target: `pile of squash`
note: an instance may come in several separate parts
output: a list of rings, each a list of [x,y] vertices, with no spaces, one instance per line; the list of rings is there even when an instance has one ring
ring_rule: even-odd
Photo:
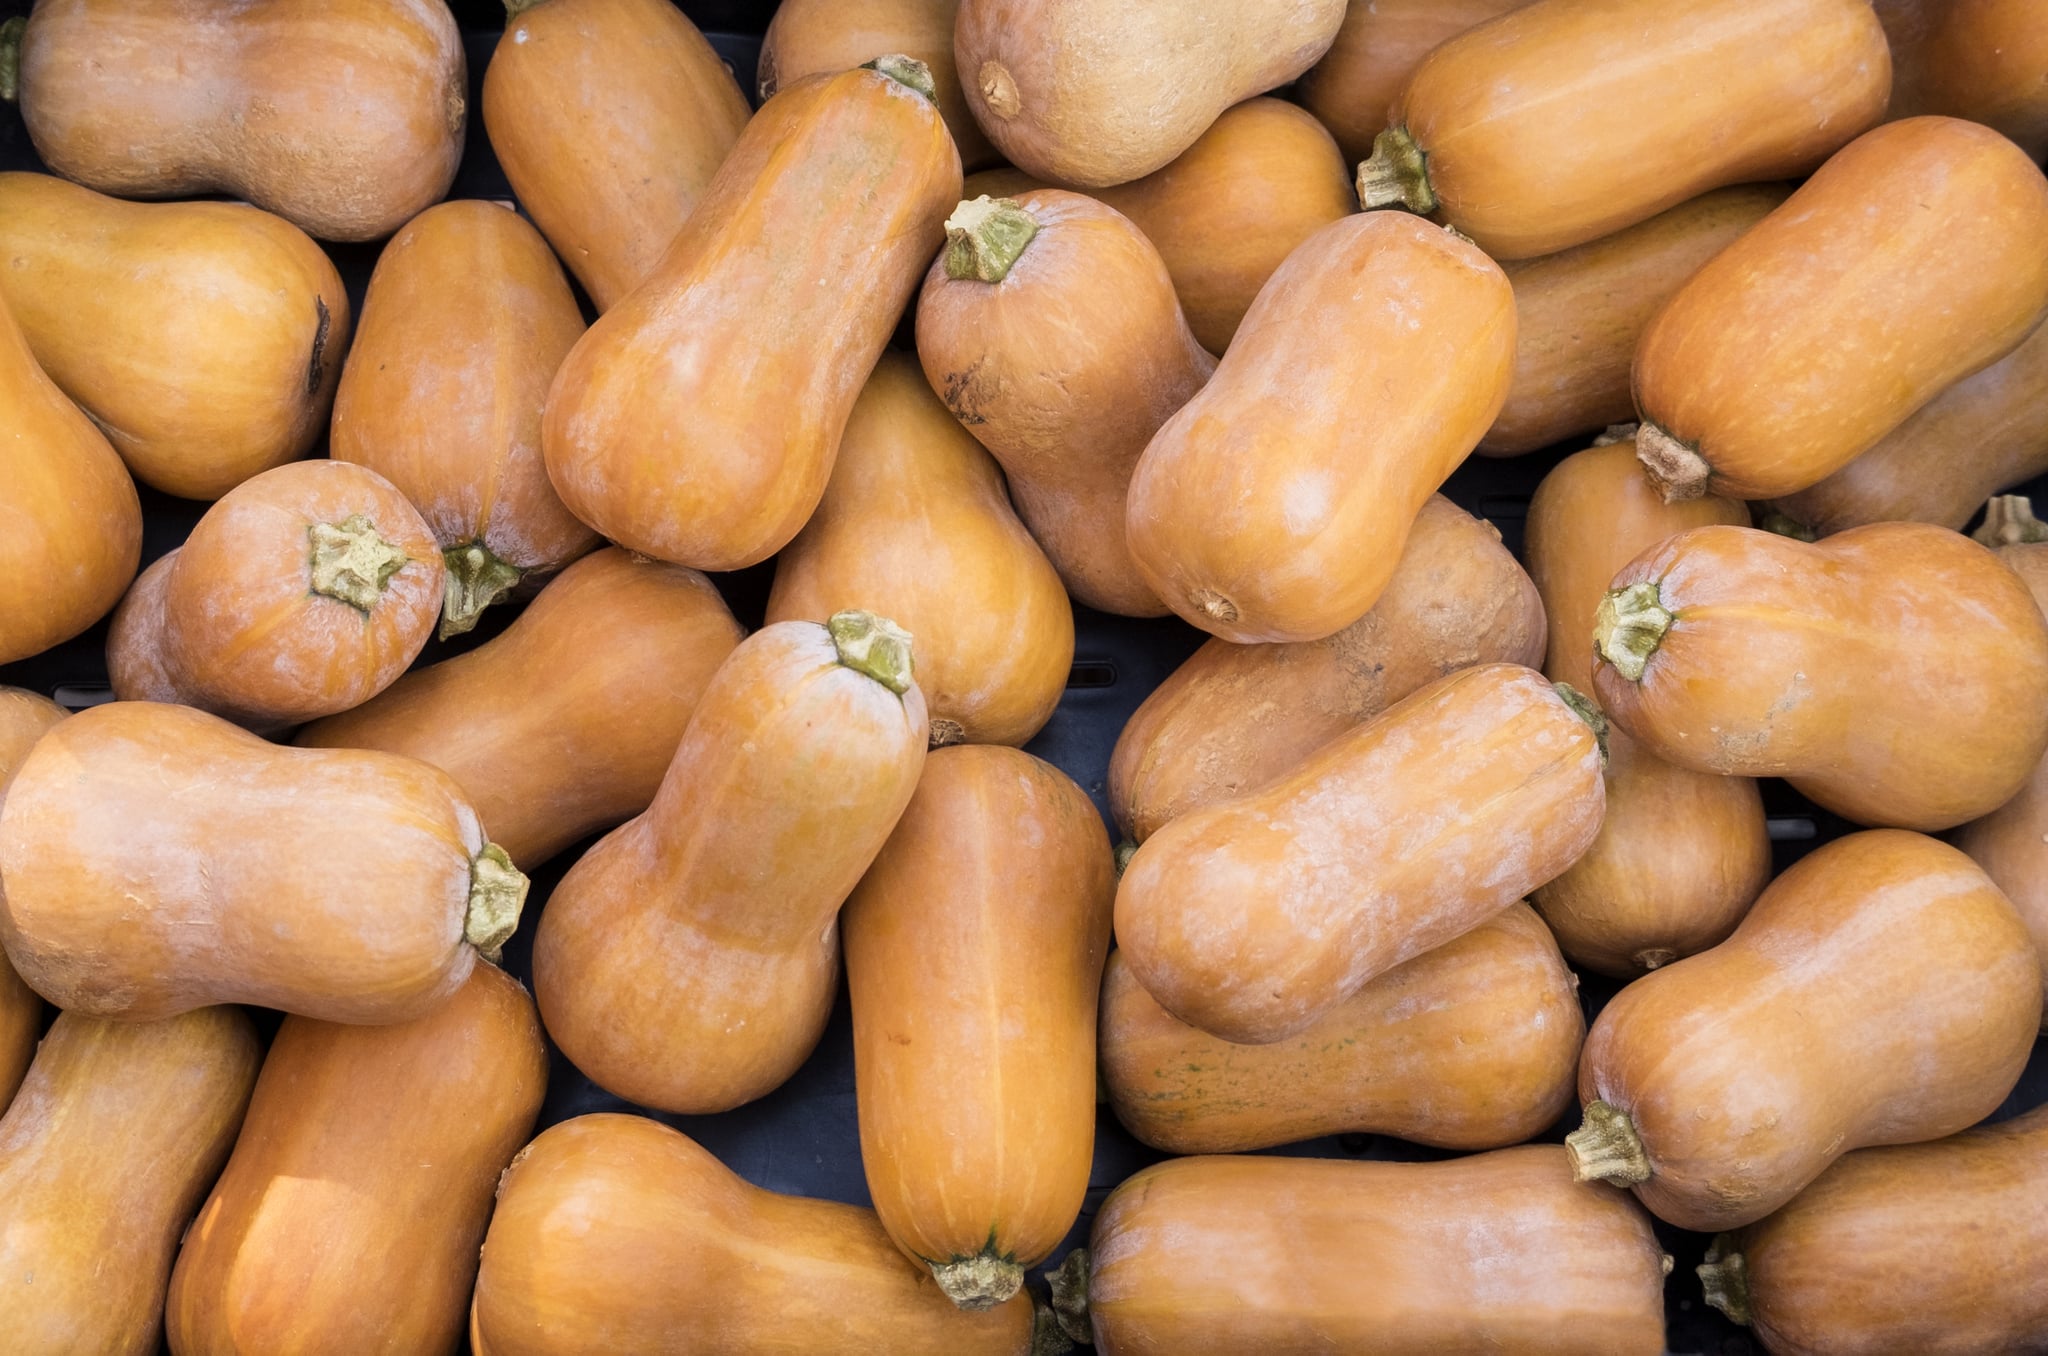
[[[40,693],[0,688],[0,1350],[41,1353],[484,1353],[1160,1353],[1663,1352],[1667,1309],[1715,1305],[1776,1353],[2048,1351],[2048,1107],[2006,1106],[2038,1042],[2048,960],[2048,530],[2009,489],[2048,467],[2048,14],[2019,0],[783,0],[764,39],[756,111],[708,40],[670,0],[511,0],[474,109],[462,33],[442,0],[41,0],[0,29],[0,82],[47,173],[0,173],[0,664],[102,633],[113,700],[70,714]],[[701,1117],[753,1103],[789,1080],[820,1042],[844,973],[869,1208],[764,1192],[651,1116],[586,1114],[536,1130],[553,1064],[642,1109]],[[1209,637],[1125,725],[1096,794],[1021,747],[1054,720],[1075,654],[1075,611],[1185,621]],[[1522,553],[1438,491],[1465,460],[1559,448],[1529,507]],[[1087,1249],[1060,1253],[1087,1200],[1098,1105],[1165,1154],[1099,1203]],[[1855,826],[1774,876],[1763,777]],[[1442,1152],[1380,1162],[1252,1154],[1328,1134],[1385,1134]],[[447,200],[477,122],[517,201]],[[141,485],[204,512],[144,570]],[[747,633],[710,577],[774,561],[763,625]],[[1716,1236],[1704,1266],[1675,1270],[1659,1225]],[[343,285],[350,242],[380,242],[365,294]],[[544,902],[524,872],[583,844]],[[1576,970],[1619,986],[1588,1028]],[[516,936],[533,992],[499,965]]]

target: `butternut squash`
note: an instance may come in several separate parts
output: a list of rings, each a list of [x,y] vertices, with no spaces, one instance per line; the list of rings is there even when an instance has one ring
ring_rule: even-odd
[[[307,454],[325,428],[350,330],[350,307],[340,277],[323,251],[292,223],[247,205],[212,202],[133,205],[47,175],[0,173],[0,250],[11,260],[0,287],[45,372],[91,416],[138,479],[169,494],[214,500],[255,474]]]
[[[973,116],[1008,161],[1043,179],[1086,187],[1121,184],[1150,173],[1182,154],[1229,106],[1291,82],[1327,51],[1344,16],[1344,0],[1225,0],[1196,12],[1174,5],[1131,5],[1112,0],[960,0],[954,36],[957,67]]]
[[[1910,1351],[1935,1356],[2035,1350],[2048,1338],[2048,1295],[2035,1262],[2048,1248],[2048,1106],[2014,1119],[1928,1144],[1858,1150],[1843,1157],[1789,1204],[1755,1225],[1719,1239],[1699,1272],[1708,1302],[1736,1321],[1751,1326],[1771,1351],[1789,1356]]]
[[[1073,1225],[1088,1186],[1095,1127],[1095,1025],[1114,896],[1114,868],[1100,818],[1085,792],[1063,773],[1027,754],[999,747],[965,746],[931,753],[909,807],[845,906],[844,927],[862,1155],[869,1191],[884,1228],[906,1254],[930,1268],[942,1291],[965,1309],[985,1309],[1018,1293],[1026,1269],[1045,1259]]]
[[[0,296],[0,407],[9,411],[0,431],[0,577],[9,581],[0,592],[0,664],[27,658],[80,634],[112,609],[137,572],[142,530],[139,499],[129,474],[107,440],[41,371],[5,300]]]
[[[1583,433],[1635,419],[1629,373],[1640,335],[1659,308],[1706,262],[1782,203],[1791,191],[1784,185],[1745,185],[1716,190],[1613,235],[1554,254],[1503,265],[1514,289],[1517,312],[1516,366],[1505,406],[1475,450],[1487,456],[1520,455]]]
[[[1913,523],[1879,523],[1808,544],[1754,529],[1714,525],[1685,531],[1638,556],[1615,576],[1594,617],[1595,688],[1608,715],[1655,756],[1696,771],[1743,776],[1780,776],[1827,809],[1863,824],[1938,831],[1990,812],[2017,792],[2048,745],[2048,628],[2024,585],[1987,550],[1946,529]]]
[[[1116,902],[1115,933],[1131,973],[1169,1013],[1202,1031],[1242,1045],[1278,1042],[1302,1033],[1377,976],[1480,925],[1568,867],[1595,839],[1602,815],[1598,714],[1576,693],[1561,692],[1526,667],[1494,663],[1459,671],[1428,685],[1367,723],[1327,743],[1284,775],[1245,796],[1178,817],[1145,841],[1123,871]]]
[[[781,1195],[750,1186],[682,1133],[641,1116],[584,1115],[551,1127],[520,1153],[504,1177],[483,1252],[470,1329],[477,1356],[554,1356],[591,1350],[687,1351],[696,1356],[751,1356],[777,1350],[828,1356],[864,1356],[881,1350],[911,1356],[1023,1356],[1031,1350],[1032,1315],[1029,1303],[1017,1298],[986,1312],[962,1312],[944,1297],[928,1271],[901,1256],[872,1211],[852,1205]]]
[[[1761,12],[1747,0],[1538,0],[1453,37],[1423,58],[1393,101],[1388,126],[1359,170],[1359,195],[1367,209],[1397,206],[1442,217],[1498,260],[1524,259],[1557,252],[1615,233],[1715,188],[1740,183],[1801,177],[1881,118],[1890,88],[1891,66],[1885,35],[1867,0],[1786,0]]]
[[[521,204],[602,314],[650,274],[693,210],[751,114],[732,72],[687,17],[669,0],[507,0],[507,25],[484,72],[481,113],[492,150]]]
[[[1098,1213],[1092,1235],[1087,1303],[1100,1356],[1171,1352],[1178,1356],[1318,1356],[1325,1352],[1509,1350],[1534,1356],[1654,1356],[1664,1350],[1663,1277],[1670,1266],[1643,1213],[1620,1193],[1574,1186],[1562,1149],[1536,1144],[1432,1164],[1224,1156],[1173,1160],[1147,1168],[1118,1187]]]
[[[518,587],[528,575],[547,575],[598,545],[598,537],[565,508],[548,479],[540,448],[540,414],[555,369],[585,328],[566,279],[541,236],[505,204],[467,201],[442,203],[409,222],[385,247],[369,282],[362,325],[335,400],[331,456],[375,470],[399,489],[428,523],[446,561],[441,638],[472,630],[483,609]]]
[[[798,620],[771,625],[739,644],[702,692],[651,806],[586,852],[556,889],[543,916],[534,946],[534,985],[543,1019],[557,1046],[591,1081],[636,1104],[687,1115],[721,1111],[760,1097],[785,1081],[816,1045],[831,1007],[838,978],[838,910],[889,835],[915,789],[927,746],[928,710],[912,675],[911,638],[891,621],[850,610],[822,625]]]
[[[1516,1143],[1541,1134],[1571,1105],[1585,1021],[1576,998],[1577,983],[1546,928],[1528,906],[1517,903],[1466,934],[1381,974],[1292,1040],[1265,1046],[1233,1046],[1174,1019],[1140,986],[1118,953],[1111,956],[1103,991],[1100,1039],[1104,1080],[1117,1118],[1140,1141],[1174,1155],[1243,1152],[1330,1134],[1377,1133],[1448,1148],[1481,1149]]]
[[[934,747],[960,742],[1022,744],[1047,723],[1065,688],[1074,648],[1073,612],[1058,575],[1011,508],[1000,468],[938,401],[909,354],[884,354],[855,404],[825,495],[808,523],[778,557],[765,620],[823,620],[858,603],[879,609],[918,637],[918,681],[927,701]]]
[[[1956,1133],[1989,1115],[2010,1092],[2026,1064],[2041,1019],[2041,972],[2020,917],[1987,877],[1962,852],[1919,834],[1879,829],[1830,842],[1779,875],[1727,942],[1631,983],[1601,1011],[1589,1034],[1578,1076],[1586,1123],[1566,1141],[1578,1176],[1631,1186],[1653,1214],[1681,1228],[1711,1232],[1749,1225],[1781,1207],[1846,1151],[1873,1145],[1914,1143]]]
[[[1908,88],[1895,90],[1890,112],[1894,118],[1926,113],[1952,115],[1990,126],[2013,140],[2036,162],[2048,154],[2048,34],[2030,0],[1912,0],[1905,4],[1880,5],[1880,17],[1895,12],[1887,26],[1896,60],[1902,68],[1911,67],[1915,77]]]
[[[1020,514],[1077,602],[1129,617],[1163,615],[1166,609],[1140,575],[1124,544],[1125,496],[1134,465],[1157,429],[1201,388],[1216,364],[1189,331],[1164,262],[1132,221],[1089,197],[1058,190],[1036,190],[1018,199],[963,201],[947,223],[947,247],[926,275],[916,312],[917,348],[926,378],[951,411],[1003,466]]]
[[[29,1067],[41,1030],[43,1000],[19,978],[4,953],[0,951],[0,1112],[4,1112]],[[0,804],[4,804],[5,788],[37,740],[67,714],[62,707],[44,697],[22,689],[0,686]]]
[[[796,535],[821,498],[850,409],[940,241],[940,222],[961,184],[958,158],[932,99],[929,72],[916,61],[893,56],[849,72],[802,81],[785,89],[753,118],[651,276],[602,316],[568,353],[548,396],[541,437],[549,475],[570,511],[616,543],[664,560],[708,570],[731,570],[766,559]]]
[[[1109,803],[1117,825],[1137,844],[1181,814],[1248,793],[1292,768],[1312,751],[1439,677],[1462,668],[1493,662],[1539,664],[1544,642],[1543,608],[1535,588],[1490,523],[1474,518],[1441,496],[1431,496],[1417,517],[1398,566],[1375,608],[1350,626],[1321,641],[1250,646],[1211,638],[1150,694],[1122,728],[1109,767]]]
[[[1773,501],[1771,508],[1821,536],[1878,521],[1912,520],[1961,529],[1990,495],[2048,471],[2048,403],[2040,395],[2048,386],[2048,323],[2042,324],[2007,357],[1948,387],[1856,459],[1809,488]]]
[[[1855,460],[1941,391],[2011,352],[2048,313],[2048,178],[2004,137],[1958,118],[1916,118],[1879,127],[1842,150],[1776,211],[1700,269],[1643,331],[1632,376],[1642,422],[1637,445],[1647,473],[1669,499],[1711,491],[1735,498],[1765,499],[1804,489]]]
[[[0,1296],[0,1327],[14,1356],[153,1356],[158,1351],[165,1291],[180,1238],[234,1142],[261,1059],[261,1047],[249,1017],[232,1007],[212,1007],[153,1022],[114,1022],[71,1011],[58,1015],[0,1129]]]
[[[446,5],[432,0],[257,0],[225,8],[206,0],[41,0],[20,39],[18,88],[23,118],[39,156],[55,172],[97,190],[126,197],[165,198],[221,191],[276,213],[322,240],[378,240],[447,193],[460,157],[466,120],[466,67],[460,33]]]
[[[166,1314],[169,1345],[177,1355],[455,1351],[461,1340],[481,1246],[500,1175],[529,1137],[547,1084],[547,1055],[534,1005],[517,980],[486,963],[443,1005],[419,1020],[362,1028],[288,1016],[270,1047],[232,1157],[186,1236],[170,1281]]]
[[[1131,479],[1126,526],[1128,547],[1142,577],[1177,614],[1204,630],[1237,642],[1319,640],[1351,624],[1372,608],[1397,566],[1414,516],[1492,424],[1510,387],[1516,330],[1514,299],[1506,276],[1472,244],[1411,216],[1381,213],[1351,216],[1324,227],[1295,250],[1262,289],[1213,379],[1152,437]]]
[[[0,876],[6,881],[0,938],[24,979],[60,1008],[143,1022],[214,1003],[245,1002],[327,1020],[376,1024],[410,1020],[440,1005],[467,980],[479,950],[493,955],[515,928],[527,883],[499,847],[487,843],[468,800],[444,773],[412,760],[382,753],[281,748],[196,709],[118,701],[82,712],[49,731],[21,766],[0,809]]]
[[[1600,835],[1581,860],[1532,896],[1565,953],[1581,966],[1604,974],[1628,978],[1725,940],[1771,875],[1771,850],[1761,798],[1754,779],[1691,770],[1657,758],[1620,728],[1609,731],[1605,815]],[[1636,556],[1688,528],[1715,524],[1747,526],[1747,507],[1713,495],[1669,505],[1642,478],[1632,444],[1625,439],[1576,453],[1555,467],[1536,489],[1525,525],[1525,554],[1549,619],[1550,643],[1545,675],[1583,690],[1592,690],[1597,607],[1615,575]]]
[[[111,683],[118,697],[195,706],[259,730],[272,730],[355,707],[389,686],[424,648],[441,607],[444,572],[432,533],[401,492],[372,470],[344,462],[320,460],[278,466],[232,490],[203,515],[184,545],[152,565],[116,612],[106,648]]]
[[[1332,133],[1348,162],[1354,165],[1370,155],[1375,137],[1387,127],[1391,103],[1420,61],[1439,45],[1471,28],[1520,6],[1529,0],[1373,0],[1368,4],[1349,5],[1328,52],[1296,82],[1295,94],[1305,108]]]
[[[404,675],[385,692],[353,710],[303,726],[294,741],[309,747],[376,749],[408,756],[440,768],[461,785],[498,842],[515,861],[541,863],[583,838],[643,811],[654,798],[691,713],[716,670],[743,635],[714,586],[699,573],[607,547],[577,561],[557,576],[500,636],[467,653]]]

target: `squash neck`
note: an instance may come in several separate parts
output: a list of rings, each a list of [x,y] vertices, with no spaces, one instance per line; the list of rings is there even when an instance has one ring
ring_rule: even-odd
[[[1069,1253],[1057,1269],[1047,1273],[1050,1307],[1065,1335],[1077,1343],[1086,1344],[1092,1342],[1092,1327],[1088,1306],[1088,1292],[1091,1269],[1091,1256],[1086,1248],[1077,1248]]]
[[[1592,639],[1596,656],[1610,664],[1622,677],[1633,683],[1641,680],[1649,661],[1674,623],[1676,616],[1662,605],[1658,584],[1645,580],[1607,593],[1597,605]]]
[[[2021,495],[1999,495],[1987,502],[1985,521],[1973,535],[1978,542],[1991,547],[2037,544],[2048,541],[2048,526],[2033,514],[2029,497]]]
[[[1597,1099],[1584,1107],[1582,1126],[1566,1137],[1565,1144],[1577,1181],[1600,1180],[1619,1187],[1632,1186],[1648,1180],[1654,1174],[1637,1131],[1627,1113]]]
[[[953,280],[1002,283],[1040,229],[1037,221],[1023,205],[1010,198],[992,199],[984,194],[973,200],[960,202],[945,223],[946,237],[943,262],[947,276]]]
[[[1356,191],[1364,210],[1398,207],[1419,215],[1428,215],[1437,209],[1439,202],[1429,179],[1426,153],[1404,126],[1390,126],[1375,136],[1372,154],[1359,165],[1356,175]]]
[[[500,957],[503,945],[515,932],[530,884],[528,877],[515,867],[504,849],[493,843],[487,843],[472,862],[470,889],[464,927],[464,938],[494,964]]]
[[[913,681],[912,635],[892,621],[865,611],[847,610],[836,614],[825,624],[834,644],[838,663],[875,680],[900,696],[909,689]]]
[[[411,559],[401,547],[383,538],[367,515],[355,514],[339,523],[315,523],[308,528],[312,592],[344,602],[367,615],[373,611],[392,577]]]
[[[1738,1325],[1749,1326],[1752,1320],[1745,1261],[1742,1253],[1734,1248],[1734,1235],[1723,1234],[1716,1237],[1706,1256],[1705,1262],[1696,1269],[1702,1284],[1705,1302]]]
[[[27,23],[26,16],[15,16],[0,24],[0,101],[14,103],[18,101],[21,46]]]
[[[905,54],[895,53],[881,56],[863,64],[861,69],[875,71],[921,94],[928,102],[937,103],[936,83],[929,67],[923,62]]]
[[[507,595],[523,578],[525,571],[502,560],[480,541],[472,541],[443,551],[446,573],[442,617],[438,631],[439,638],[444,640],[473,630],[484,610]]]
[[[979,1254],[966,1257],[957,1256],[946,1262],[926,1262],[940,1289],[958,1308],[971,1312],[983,1312],[1008,1300],[1022,1288],[1025,1270],[1013,1256],[998,1254],[992,1230],[990,1240]]]
[[[1711,468],[1695,446],[1689,445],[1652,423],[1645,421],[1638,426],[1635,437],[1638,458],[1644,467],[1646,476],[1668,504],[1689,501],[1705,496],[1711,475]]]

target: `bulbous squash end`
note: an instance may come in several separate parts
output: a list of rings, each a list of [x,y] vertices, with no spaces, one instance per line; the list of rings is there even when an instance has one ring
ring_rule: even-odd
[[[1820,533],[1776,507],[1763,512],[1756,525],[1759,529],[1794,540],[1810,543],[1818,541]]]
[[[1635,438],[1638,458],[1644,467],[1647,478],[1660,493],[1667,504],[1699,499],[1706,493],[1712,469],[1699,452],[1652,423],[1644,422],[1637,427]]]
[[[1047,1274],[1050,1297],[1050,1308],[1064,1334],[1074,1342],[1084,1344],[1092,1342],[1092,1327],[1087,1306],[1091,1264],[1090,1255],[1086,1249],[1078,1248],[1068,1254],[1059,1267]]]
[[[945,223],[946,241],[942,262],[948,277],[956,281],[1002,282],[1038,231],[1038,223],[1028,210],[1011,198],[991,199],[986,193],[970,201],[961,201]]]
[[[1988,547],[2035,544],[2048,541],[2048,527],[2035,516],[2028,497],[2021,495],[1998,495],[1987,502],[1984,522],[1973,535],[1974,539]]]
[[[1603,769],[1607,766],[1609,757],[1609,722],[1598,706],[1587,696],[1567,683],[1557,682],[1552,685],[1565,706],[1591,729],[1595,737]]]
[[[0,24],[0,100],[10,103],[17,103],[19,96],[20,49],[27,22],[27,16],[15,16]]]
[[[1398,207],[1419,215],[1428,215],[1438,208],[1438,200],[1429,180],[1426,153],[1403,126],[1391,126],[1375,136],[1372,155],[1360,163],[1356,175],[1356,191],[1364,210]]]
[[[881,56],[862,64],[861,68],[878,72],[917,92],[930,102],[936,103],[937,87],[930,68],[923,62],[905,54],[895,53]]]
[[[960,1309],[972,1312],[986,1311],[1008,1300],[1022,1288],[1025,1269],[1013,1259],[997,1256],[992,1245],[976,1256],[928,1264],[942,1292]]]
[[[315,523],[308,528],[312,591],[348,604],[367,614],[373,610],[393,575],[411,559],[401,547],[383,538],[369,517],[356,513],[339,523]]]
[[[1596,607],[1593,634],[1594,652],[1630,682],[1641,681],[1649,660],[1673,624],[1676,616],[1663,606],[1657,584],[1648,580],[1608,592]]]
[[[913,682],[912,635],[894,622],[865,611],[847,610],[836,614],[825,624],[836,648],[839,663],[878,681],[898,695],[905,693]]]
[[[1636,1128],[1626,1113],[1602,1101],[1597,1100],[1585,1105],[1581,1127],[1566,1137],[1565,1143],[1576,1181],[1598,1180],[1620,1187],[1632,1186],[1648,1180],[1653,1174]]]
[[[500,957],[503,945],[515,932],[529,888],[529,878],[514,866],[505,850],[493,843],[487,843],[472,862],[470,891],[464,929],[464,938],[494,964]]]
[[[1734,1248],[1733,1235],[1723,1234],[1716,1237],[1706,1256],[1705,1263],[1696,1268],[1707,1304],[1723,1313],[1730,1321],[1747,1327],[1751,1322],[1744,1256]]]
[[[485,608],[505,597],[520,581],[526,572],[502,560],[479,540],[443,550],[447,576],[443,597],[443,611],[438,633],[442,640],[473,630]]]

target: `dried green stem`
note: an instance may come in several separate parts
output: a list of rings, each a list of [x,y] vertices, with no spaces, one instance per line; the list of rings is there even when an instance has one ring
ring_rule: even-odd
[[[837,613],[826,623],[841,664],[874,679],[899,695],[905,693],[913,683],[912,636],[894,622],[865,611],[850,610]]]
[[[1705,1264],[1695,1268],[1702,1284],[1705,1302],[1722,1313],[1732,1322],[1746,1326],[1752,1322],[1744,1256],[1733,1247],[1733,1235],[1724,1234],[1716,1237],[1706,1256]]]
[[[936,103],[936,83],[928,65],[905,54],[897,53],[881,56],[863,64],[862,69],[874,70],[921,94],[926,100]]]
[[[488,959],[495,962],[499,957],[504,943],[515,932],[529,886],[529,879],[514,866],[505,850],[493,843],[487,843],[472,862],[470,891],[464,929],[464,937]]]
[[[1563,703],[1593,731],[1603,767],[1608,764],[1609,722],[1598,706],[1587,696],[1569,684],[1557,681],[1553,685]]]
[[[508,21],[517,18],[529,9],[542,2],[542,0],[504,0]]]
[[[1649,661],[1676,620],[1675,615],[1663,606],[1657,583],[1645,581],[1607,592],[1596,608],[1593,635],[1595,655],[1607,662],[1627,681],[1640,681]]]
[[[960,202],[945,223],[944,267],[949,279],[1001,283],[1039,230],[1037,222],[1027,209],[1011,198],[993,199],[984,194],[973,200]]]
[[[15,16],[0,24],[0,101],[13,103],[19,100],[19,81],[22,40],[28,20],[26,16]]]
[[[344,602],[367,614],[373,610],[390,580],[410,559],[402,548],[383,538],[367,515],[354,514],[340,523],[317,523],[308,528],[312,591]]]
[[[1584,1107],[1582,1127],[1567,1136],[1565,1143],[1577,1181],[1600,1180],[1618,1186],[1631,1186],[1647,1180],[1653,1175],[1646,1153],[1635,1127],[1626,1113],[1602,1101],[1595,1100]]]
[[[2029,497],[2020,495],[1999,495],[1987,502],[1984,522],[1973,535],[1978,542],[1991,547],[2035,544],[2048,541],[2048,527],[2033,514]]]
[[[1062,1327],[1058,1316],[1042,1302],[1034,1301],[1034,1317],[1031,1356],[1064,1356],[1075,1349],[1076,1343]]]
[[[972,1312],[986,1311],[1010,1299],[1023,1285],[1025,1270],[1013,1257],[998,1255],[993,1240],[981,1253],[970,1257],[957,1257],[947,1262],[927,1262],[942,1292],[960,1309]]]
[[[1436,210],[1438,201],[1429,180],[1426,153],[1404,127],[1394,126],[1381,131],[1374,140],[1372,155],[1360,164],[1356,176],[1356,192],[1365,210],[1396,207],[1424,216]]]
[[[1115,846],[1113,859],[1116,876],[1120,879],[1139,850],[1139,845],[1129,838],[1124,838]]]
[[[1811,543],[1819,540],[1819,532],[1799,521],[1780,509],[1768,508],[1761,515],[1756,524],[1759,529],[1794,540]]]
[[[1645,421],[1638,426],[1636,433],[1637,454],[1649,479],[1668,504],[1700,498],[1706,493],[1711,475],[1711,468],[1695,446],[1687,444],[1652,423]]]
[[[485,609],[505,596],[519,583],[525,572],[501,559],[479,540],[447,549],[443,553],[447,576],[444,589],[442,617],[438,634],[443,639],[473,630]]]
[[[1051,1308],[1066,1335],[1075,1342],[1086,1344],[1092,1342],[1092,1328],[1088,1308],[1088,1294],[1091,1260],[1087,1250],[1077,1248],[1065,1257],[1059,1267],[1047,1274]]]

